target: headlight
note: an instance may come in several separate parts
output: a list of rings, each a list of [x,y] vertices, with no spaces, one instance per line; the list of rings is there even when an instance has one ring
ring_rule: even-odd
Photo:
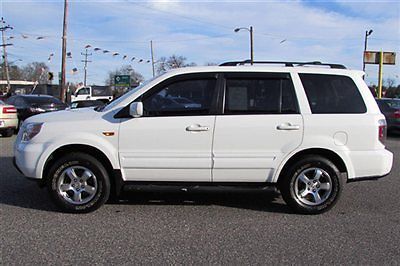
[[[43,123],[29,123],[23,126],[22,141],[27,142],[29,141],[37,135],[40,131],[42,127]]]

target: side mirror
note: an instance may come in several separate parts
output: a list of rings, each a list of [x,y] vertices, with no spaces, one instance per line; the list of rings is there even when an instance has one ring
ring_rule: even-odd
[[[141,102],[134,102],[130,104],[129,109],[129,115],[132,117],[137,118],[143,116],[143,103]]]

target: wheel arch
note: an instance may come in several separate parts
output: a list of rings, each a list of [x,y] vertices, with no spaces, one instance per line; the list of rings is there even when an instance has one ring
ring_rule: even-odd
[[[334,163],[341,173],[344,174],[348,175],[349,171],[349,170],[343,158],[337,153],[331,150],[324,148],[311,148],[299,151],[291,156],[284,162],[280,168],[281,169],[277,175],[276,176],[276,182],[279,183],[281,179],[282,176],[286,174],[287,171],[294,162],[297,161],[306,155],[318,155],[323,157],[331,161]]]
[[[105,153],[99,149],[90,145],[82,144],[67,144],[56,149],[48,156],[44,165],[42,173],[42,178],[40,183],[44,186],[47,181],[48,175],[48,171],[50,170],[52,163],[60,158],[67,153],[75,152],[79,152],[93,156],[97,160],[105,167],[109,176],[112,189],[112,191],[116,191],[118,194],[121,187],[122,182],[121,171],[118,169],[114,169],[112,163]]]

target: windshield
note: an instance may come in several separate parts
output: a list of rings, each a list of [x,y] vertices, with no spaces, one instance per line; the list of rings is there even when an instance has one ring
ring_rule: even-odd
[[[144,82],[137,87],[128,91],[120,97],[116,98],[107,104],[102,106],[97,107],[95,110],[98,111],[106,111],[111,109],[123,101],[131,95],[135,93],[153,80],[159,76],[156,76]]]
[[[385,102],[392,108],[399,109],[400,109],[400,100],[389,100]]]
[[[0,101],[0,105],[5,105],[5,104],[1,99]]]

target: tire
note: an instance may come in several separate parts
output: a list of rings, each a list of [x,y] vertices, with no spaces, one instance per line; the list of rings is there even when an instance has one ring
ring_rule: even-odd
[[[340,196],[343,186],[343,182],[341,179],[341,174],[337,167],[330,160],[318,155],[307,155],[290,167],[283,175],[279,183],[279,188],[284,200],[295,212],[305,214],[318,214],[329,210],[335,205]]]
[[[108,200],[110,193],[110,182],[108,174],[106,170],[102,164],[92,156],[82,153],[71,153],[56,161],[51,167],[48,173],[47,186],[50,194],[57,206],[66,212],[79,213],[86,213],[94,211],[100,207]]]
[[[14,129],[10,128],[6,129],[2,131],[1,132],[0,134],[4,137],[11,137],[14,133]]]

